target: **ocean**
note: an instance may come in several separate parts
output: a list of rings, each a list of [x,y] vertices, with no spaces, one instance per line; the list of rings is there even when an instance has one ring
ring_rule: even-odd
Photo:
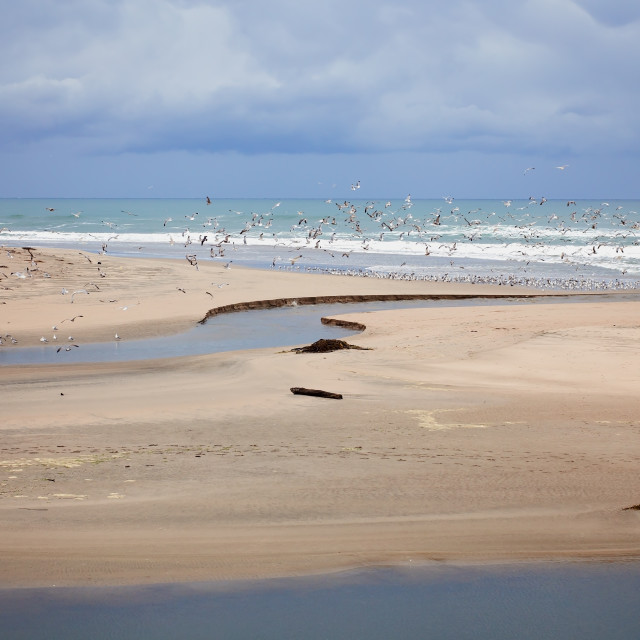
[[[409,195],[405,199],[366,201],[355,198],[335,200],[299,199],[17,199],[0,199],[0,246],[56,246],[123,256],[171,257],[199,262],[212,260],[252,267],[351,274],[355,276],[526,285],[549,289],[634,289],[640,286],[640,200],[499,200],[413,199]]]

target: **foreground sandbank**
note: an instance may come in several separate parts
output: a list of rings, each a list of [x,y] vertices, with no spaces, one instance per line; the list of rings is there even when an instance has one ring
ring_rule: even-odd
[[[640,502],[637,387],[640,380],[638,305],[637,301],[587,303],[382,312],[344,316],[367,324],[367,331],[349,341],[372,350],[311,354],[264,350],[121,364],[2,367],[0,373],[3,400],[0,457],[0,559],[4,585],[164,582],[309,573],[362,565],[427,561],[640,556],[640,513],[623,508]],[[165,262],[109,259],[101,288],[70,300],[57,291],[44,292],[55,272],[40,283],[20,278],[20,286],[4,292],[2,334],[21,332],[21,343],[37,337],[52,320],[81,315],[73,324],[76,339],[105,339],[114,331],[139,335],[180,329],[212,308],[208,290],[220,304],[277,297],[428,290],[462,290],[454,286],[241,270]],[[86,279],[86,255],[38,251],[51,265],[59,256],[71,289]],[[291,395],[292,385],[342,392],[341,401]],[[231,284],[211,290],[217,280]]]

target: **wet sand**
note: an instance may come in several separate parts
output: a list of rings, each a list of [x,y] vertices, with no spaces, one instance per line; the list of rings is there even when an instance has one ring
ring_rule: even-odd
[[[0,429],[0,582],[6,586],[125,584],[299,575],[354,567],[428,561],[506,561],[547,558],[624,558],[640,556],[640,512],[624,508],[640,503],[639,459],[640,305],[627,295],[617,300],[509,306],[399,310],[340,316],[367,327],[348,341],[368,349],[299,355],[279,348],[123,363],[36,365],[0,367],[2,402]],[[158,335],[172,335],[203,319],[213,307],[304,296],[502,294],[541,293],[524,289],[385,280],[226,268],[222,264],[115,258],[74,251],[36,249],[30,252],[1,250],[0,269],[0,332],[8,349],[39,344],[41,336],[64,345]],[[294,385],[342,393],[342,400],[292,395]]]

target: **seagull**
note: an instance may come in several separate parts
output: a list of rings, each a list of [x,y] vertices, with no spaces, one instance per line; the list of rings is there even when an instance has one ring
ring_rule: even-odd
[[[69,352],[74,347],[79,348],[80,345],[76,344],[74,344],[64,347],[64,351]],[[56,351],[58,354],[63,348],[63,347],[59,347]]]
[[[83,293],[88,295],[90,293],[85,289],[81,289],[74,291],[71,295],[71,301],[73,304],[74,300],[73,299],[76,294]]]
[[[560,166],[554,167],[559,170],[563,170],[567,168],[570,165],[562,165]]]
[[[360,180],[358,180],[355,184],[351,184],[351,190],[356,191],[354,190],[360,189]]]
[[[529,167],[524,170],[523,175],[525,175],[530,171],[535,170],[535,167]]]
[[[81,318],[85,316],[81,315],[77,315],[71,318],[66,318],[56,324],[61,324],[65,322],[66,321],[74,322],[77,318]],[[58,329],[58,326],[55,325],[51,328],[55,331],[59,330]]]

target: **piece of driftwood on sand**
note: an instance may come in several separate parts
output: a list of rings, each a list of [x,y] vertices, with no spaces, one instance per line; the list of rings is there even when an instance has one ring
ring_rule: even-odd
[[[291,387],[291,392],[296,395],[304,395],[320,397],[336,399],[341,399],[343,398],[342,394],[335,393],[322,390],[303,388],[305,387]]]
[[[298,353],[323,353],[347,349],[369,350],[367,348],[349,344],[346,341],[337,339],[320,339],[310,345],[293,348],[292,351]]]

